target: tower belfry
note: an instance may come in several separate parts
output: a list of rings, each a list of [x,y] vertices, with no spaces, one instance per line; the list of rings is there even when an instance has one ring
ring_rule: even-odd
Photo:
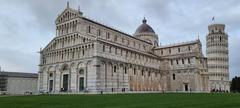
[[[228,36],[225,32],[225,25],[223,24],[211,24],[213,25],[209,25],[208,28],[209,32],[206,39],[207,45],[207,49],[208,67],[209,76],[210,86],[209,88],[212,90],[220,90],[229,91],[230,87],[229,86],[229,64],[228,45]],[[213,19],[214,21],[214,16]]]

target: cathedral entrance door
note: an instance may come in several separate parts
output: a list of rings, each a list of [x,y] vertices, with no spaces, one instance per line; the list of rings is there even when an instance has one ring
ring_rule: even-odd
[[[188,84],[184,84],[185,90],[186,91],[188,91]]]
[[[80,77],[79,80],[79,91],[83,91],[84,89],[84,77]]]
[[[68,89],[68,74],[64,74],[66,75],[63,75],[63,91],[67,91]]]
[[[53,80],[49,80],[49,92],[52,92],[53,88]]]

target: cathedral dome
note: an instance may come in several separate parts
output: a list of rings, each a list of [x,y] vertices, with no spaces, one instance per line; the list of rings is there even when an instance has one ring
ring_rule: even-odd
[[[149,43],[150,43],[155,46],[158,46],[159,41],[158,40],[158,35],[156,34],[155,33],[151,26],[150,27],[147,23],[147,20],[144,18],[141,25],[138,27],[135,33],[134,35],[133,33],[133,36]]]
[[[147,24],[147,20],[144,18],[142,22],[143,22],[137,29],[135,33],[136,34],[147,33],[151,33],[155,34],[154,29],[153,31],[152,27]]]

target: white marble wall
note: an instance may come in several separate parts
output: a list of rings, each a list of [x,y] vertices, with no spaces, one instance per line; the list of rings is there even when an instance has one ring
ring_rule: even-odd
[[[38,89],[37,85],[38,83],[38,79],[36,78],[30,78],[14,77],[8,77],[7,82],[7,92],[11,94],[23,94],[28,91],[28,92],[37,93],[38,93]]]

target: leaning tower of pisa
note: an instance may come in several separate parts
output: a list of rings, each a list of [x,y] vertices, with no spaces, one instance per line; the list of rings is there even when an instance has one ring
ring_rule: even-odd
[[[213,25],[209,25],[208,28],[209,32],[206,39],[207,45],[207,53],[208,63],[209,81],[210,81],[209,86],[210,86],[209,88],[210,90],[214,90],[229,91],[230,87],[229,86],[229,65],[228,46],[228,36],[226,32],[225,34],[225,25],[223,24],[211,24]]]

